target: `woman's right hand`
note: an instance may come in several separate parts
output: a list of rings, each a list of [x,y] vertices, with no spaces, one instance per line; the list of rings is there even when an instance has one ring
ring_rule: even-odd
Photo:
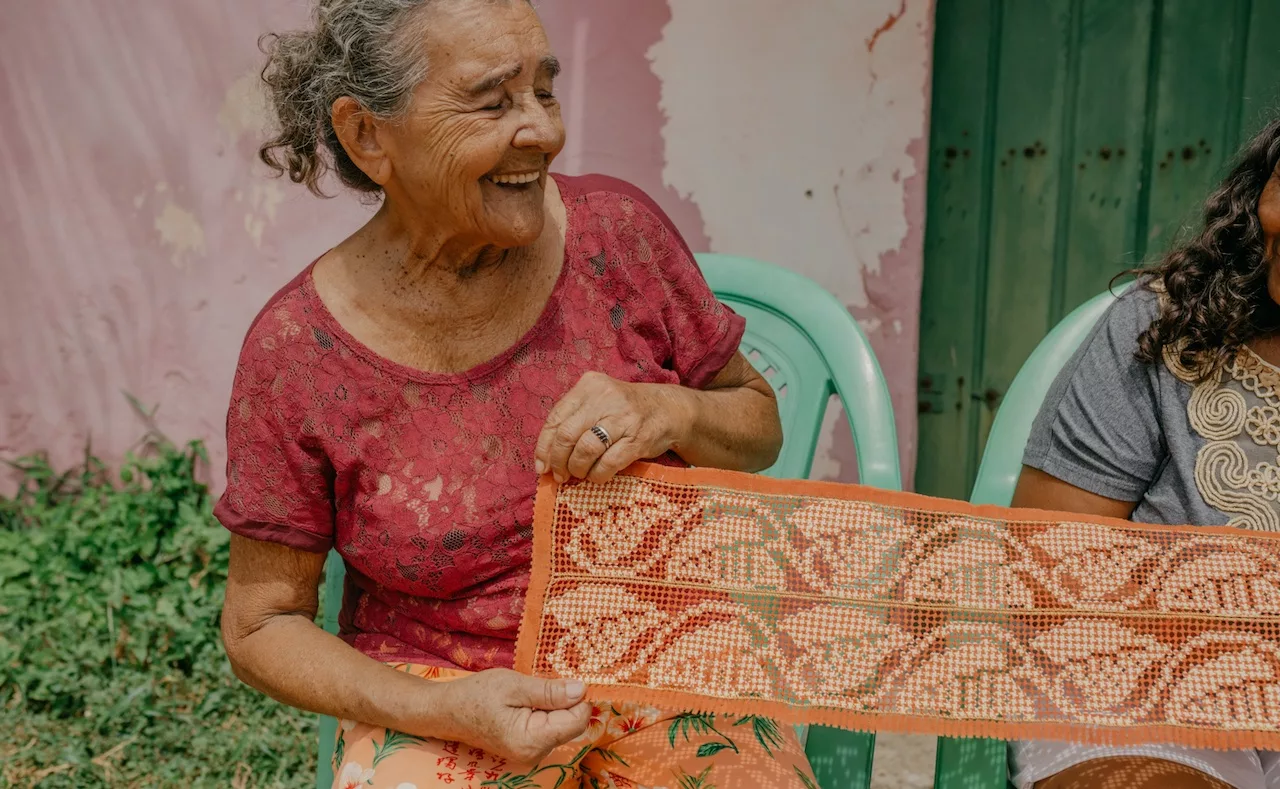
[[[439,684],[440,722],[430,734],[435,738],[461,742],[527,765],[537,764],[553,749],[582,735],[588,726],[591,706],[583,701],[586,687],[579,681],[538,679],[505,669],[490,669],[459,679]]]

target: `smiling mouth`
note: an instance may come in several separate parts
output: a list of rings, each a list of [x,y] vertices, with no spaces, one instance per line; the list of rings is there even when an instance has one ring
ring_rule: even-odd
[[[499,186],[514,188],[524,187],[536,182],[541,178],[541,171],[532,171],[534,172],[511,174],[502,174],[485,176],[484,179]]]

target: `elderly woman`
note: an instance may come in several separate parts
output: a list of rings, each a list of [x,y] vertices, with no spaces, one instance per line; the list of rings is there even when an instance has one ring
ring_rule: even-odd
[[[662,785],[741,787],[812,785],[812,774],[793,732],[768,721],[585,702],[582,682],[533,679],[509,670],[529,577],[533,499],[539,474],[603,481],[641,458],[751,471],[769,466],[781,445],[780,425],[771,389],[738,351],[744,322],[714,299],[676,229],[652,200],[626,183],[603,177],[567,178],[548,174],[565,138],[553,84],[559,67],[535,11],[526,0],[318,0],[312,30],[270,38],[265,76],[282,131],[261,150],[265,162],[317,193],[327,172],[380,203],[370,220],[276,293],[253,323],[241,352],[228,419],[228,487],[216,515],[234,533],[222,633],[237,676],[282,702],[342,719],[335,761],[341,787],[617,786]],[[328,549],[337,548],[348,568],[340,638],[315,626],[318,583]]]
[[[1280,240],[1280,122],[1273,121],[1244,148],[1233,171],[1207,201],[1204,228],[1151,269],[1139,273],[1139,284],[1115,303],[1061,374],[1047,397],[1033,429],[1013,504],[1017,506],[1095,514],[1159,524],[1231,525],[1269,531],[1280,530]],[[1280,789],[1280,754],[1251,751],[1228,752],[1163,745],[1109,748],[1054,742],[1023,742],[1011,748],[1014,784],[1041,789],[1200,789],[1229,786],[1239,789]]]

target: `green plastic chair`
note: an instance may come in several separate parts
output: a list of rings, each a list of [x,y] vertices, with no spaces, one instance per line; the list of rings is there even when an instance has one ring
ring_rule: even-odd
[[[717,296],[747,319],[748,327],[742,350],[777,391],[785,438],[779,460],[765,473],[782,478],[805,478],[809,474],[827,406],[832,395],[841,397],[855,442],[860,480],[865,484],[895,490],[901,487],[895,425],[888,390],[868,341],[843,305],[813,281],[777,266],[742,258],[710,254],[697,256],[704,274]],[[822,789],[853,789],[869,787],[875,736],[815,726],[808,733],[806,749]],[[335,633],[343,588],[343,564],[335,552],[326,564],[324,628]],[[336,724],[333,718],[321,717],[317,789],[328,789],[333,782],[331,760]]]
[[[1043,339],[1019,371],[1002,401],[989,435],[970,500],[976,504],[1010,505],[1021,472],[1023,452],[1033,424],[1048,390],[1060,371],[1092,330],[1102,315],[1122,290],[1116,293],[1108,292],[1098,295],[1072,312]],[[935,784],[935,789],[971,789],[975,787],[1001,787],[1007,784],[1007,746],[1004,741],[987,739],[939,740]]]

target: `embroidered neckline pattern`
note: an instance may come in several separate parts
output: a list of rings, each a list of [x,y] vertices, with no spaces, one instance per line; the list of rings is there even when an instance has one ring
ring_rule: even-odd
[[[835,483],[775,480],[743,474],[639,465],[606,485],[540,483],[535,519],[533,576],[516,654],[516,669],[538,676],[578,678],[591,684],[591,696],[700,712],[770,715],[784,722],[952,736],[1061,739],[1105,744],[1167,742],[1214,748],[1280,748],[1280,535],[1223,527],[1156,526],[1074,515],[985,507]]]
[[[1178,363],[1175,350],[1164,353],[1166,366],[1179,379],[1193,386],[1186,410],[1193,431],[1206,441],[1196,455],[1194,475],[1198,491],[1208,505],[1228,515],[1229,525],[1263,531],[1280,531],[1280,372],[1246,346],[1241,348],[1217,375],[1198,382],[1195,374]]]

